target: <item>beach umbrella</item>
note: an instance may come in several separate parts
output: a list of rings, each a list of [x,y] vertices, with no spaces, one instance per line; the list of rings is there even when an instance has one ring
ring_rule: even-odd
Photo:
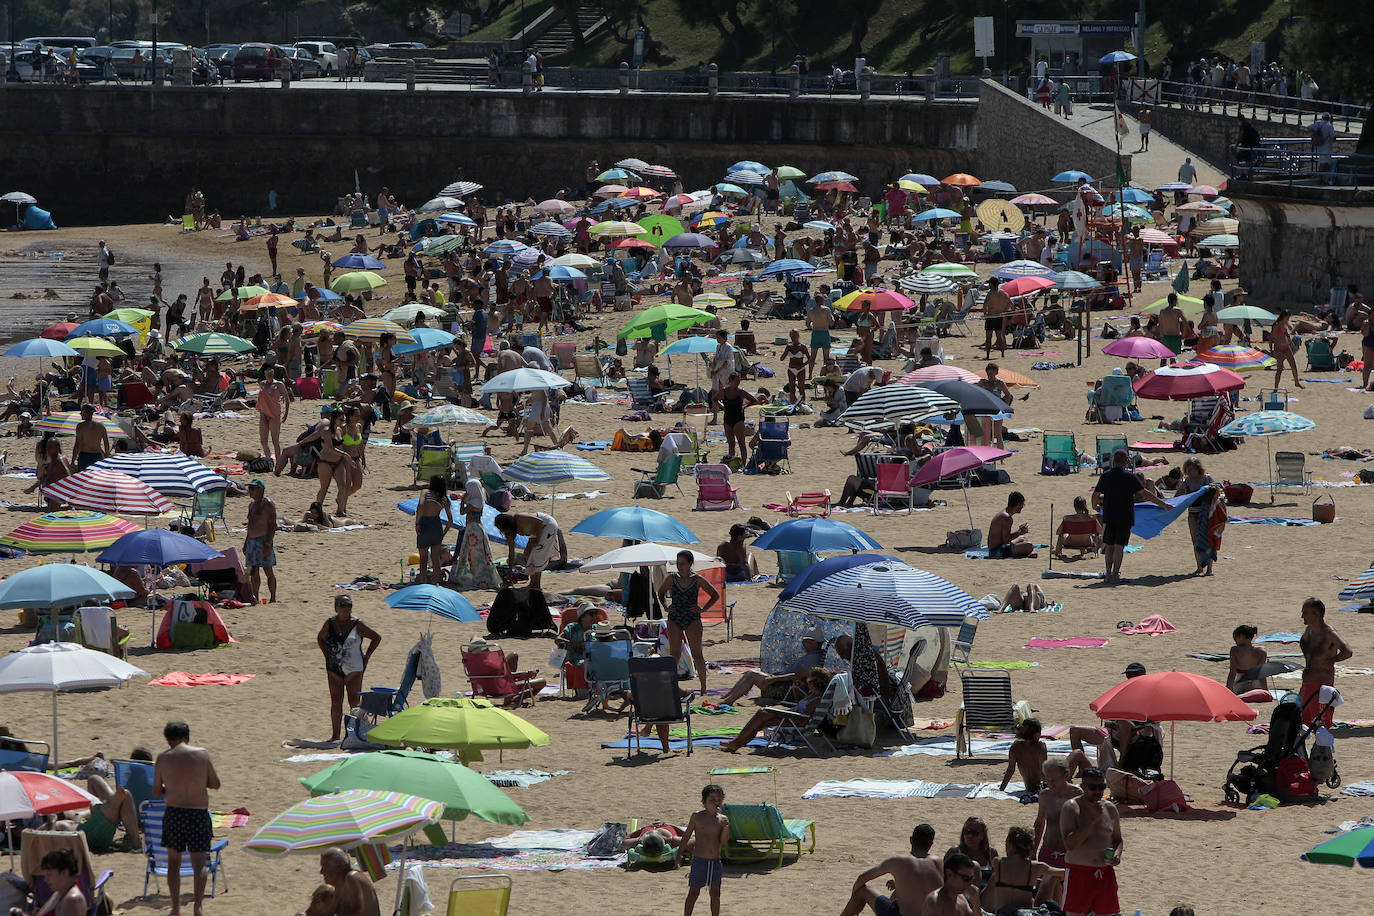
[[[943,578],[900,562],[877,558],[873,561],[837,571],[815,581],[778,603],[789,610],[817,616],[914,628],[926,625],[959,627],[967,615],[986,620],[987,612],[972,596]]]
[[[920,194],[924,194],[928,192],[928,188],[923,184],[913,181],[905,179],[900,179],[897,183],[898,187],[903,190],[913,192]]]
[[[1127,221],[1147,221],[1153,219],[1149,213],[1137,205],[1128,203],[1122,204],[1112,204],[1102,208],[1102,216],[1107,217],[1117,217],[1123,213]]]
[[[455,428],[467,425],[489,426],[496,425],[494,421],[474,409],[451,404],[443,404],[424,411],[412,418],[406,425],[414,429],[437,428]]]
[[[673,303],[667,303],[651,307],[641,312],[628,322],[618,333],[618,338],[624,339],[653,337],[655,326],[663,328],[665,334],[671,334],[683,329],[714,320],[716,316],[702,310]]]
[[[711,248],[719,246],[719,242],[707,236],[697,233],[680,233],[667,238],[661,245],[665,248]]]
[[[666,166],[655,164],[648,164],[639,170],[642,175],[653,177],[672,179],[678,177],[675,171]]]
[[[1050,180],[1056,183],[1075,183],[1081,179],[1091,182],[1095,179],[1083,171],[1071,169],[1059,172]]]
[[[1013,412],[1013,408],[992,392],[975,384],[960,380],[947,379],[921,382],[920,387],[936,392],[957,403],[959,410],[966,414],[995,416],[1000,415],[1010,416]]]
[[[442,820],[464,820],[470,814],[491,822],[517,826],[528,821],[528,816],[509,796],[480,773],[444,757],[412,750],[389,749],[371,753],[355,755],[308,777],[299,778],[300,783],[314,796],[350,789],[390,792],[419,793],[419,797],[443,803]]]
[[[534,211],[541,214],[554,215],[569,214],[575,212],[576,208],[572,204],[565,200],[557,199],[548,199],[539,203],[534,207]]]
[[[1000,288],[1009,298],[1018,298],[1055,288],[1056,284],[1054,280],[1044,276],[1020,276],[1003,284]]]
[[[1037,381],[1025,375],[1015,371],[1004,368],[1001,368],[998,374],[998,378],[1010,388],[1024,389],[1037,389],[1041,386]]]
[[[1338,596],[1339,600],[1348,601],[1374,597],[1374,565],[1349,582],[1340,592]]]
[[[52,774],[26,771],[1,771],[0,776],[0,820],[26,819],[37,816],[87,808],[100,803],[99,799],[74,783]]]
[[[270,290],[260,285],[252,284],[236,288],[227,288],[214,298],[216,302],[225,302],[235,299],[244,301],[259,295],[268,294]]]
[[[198,564],[224,556],[221,552],[196,539],[180,533],[163,529],[139,529],[122,536],[98,555],[96,559],[103,563],[126,565],[147,565],[160,568],[182,564]]]
[[[593,197],[610,198],[615,198],[629,189],[626,186],[617,184],[606,184],[593,193]]]
[[[353,292],[365,292],[387,285],[387,281],[379,275],[369,271],[354,271],[335,278],[330,285],[330,289],[338,293]]]
[[[402,588],[387,596],[385,602],[390,608],[416,610],[456,622],[476,622],[482,619],[471,603],[459,593],[449,588],[431,584],[418,584]]]
[[[640,171],[648,167],[648,163],[642,160],[631,157],[615,162],[614,166],[618,168],[629,169]]]
[[[112,655],[74,644],[55,642],[28,646],[0,658],[0,694],[22,692],[49,692],[52,696],[53,737],[51,760],[55,763],[61,760],[59,749],[59,722],[57,694],[64,691],[87,690],[122,686],[135,676],[148,677],[148,673]],[[73,604],[91,598],[102,600],[113,597],[107,592],[74,597],[62,604]],[[14,605],[0,597],[6,607],[46,607],[50,604],[36,600],[32,603]],[[132,591],[120,585],[123,593],[116,597],[132,597]],[[4,588],[22,572],[0,584],[0,590],[11,591]],[[79,567],[94,573],[89,567]]]
[[[1250,305],[1229,306],[1217,312],[1217,316],[1221,321],[1234,322],[1248,320],[1263,323],[1271,323],[1277,319],[1277,315],[1262,308]]]
[[[323,288],[315,287],[316,300],[320,302],[339,302],[343,300],[343,296],[331,290]],[[296,301],[302,303],[310,299],[309,292],[303,291],[298,296],[294,297]]]
[[[1311,430],[1317,425],[1306,417],[1284,410],[1264,410],[1247,414],[1223,426],[1220,431],[1222,435],[1235,438],[1250,437],[1265,438],[1267,453],[1267,467],[1272,466],[1272,448],[1269,441],[1270,437]],[[1271,484],[1271,503],[1274,499],[1273,487]],[[1269,480],[1273,480],[1272,469]]]
[[[663,213],[647,215],[639,221],[639,225],[647,231],[647,236],[642,242],[651,243],[655,247],[662,246],[666,240],[687,231],[682,222],[672,216]]]
[[[867,553],[846,553],[820,560],[789,580],[779,594],[779,601],[783,601],[812,585],[834,574],[854,567],[882,562],[901,564],[899,559],[891,555]]]
[[[707,203],[712,195],[708,192],[696,192],[674,195],[666,198],[659,203],[664,211],[681,209],[686,206],[691,206],[699,203],[703,204]]]
[[[1148,203],[1153,201],[1153,195],[1146,191],[1138,188],[1128,186],[1122,189],[1119,196],[1123,202],[1137,204]]]
[[[571,267],[582,269],[595,266],[600,263],[595,258],[579,253],[574,252],[560,256],[547,262],[551,266],[560,266]]]
[[[38,431],[52,431],[59,435],[74,435],[76,427],[83,421],[80,411],[63,411],[42,417],[34,425]],[[128,436],[113,417],[96,411],[92,419],[101,425],[111,437],[121,438]]]
[[[512,239],[500,239],[492,242],[481,249],[483,254],[494,256],[507,257],[523,252],[529,247],[523,243]]]
[[[1099,59],[1099,63],[1106,64],[1115,64],[1132,61],[1136,59],[1135,55],[1125,51],[1118,50],[1110,52]]]
[[[1038,262],[1025,259],[1017,259],[1001,265],[992,271],[992,276],[1005,280],[1021,277],[1052,277],[1054,271]]]
[[[569,387],[572,383],[568,380],[554,373],[534,368],[525,367],[501,372],[482,385],[478,391],[478,395],[505,393],[519,393],[565,387]]]
[[[240,312],[254,311],[260,308],[271,306],[277,306],[283,308],[296,305],[296,300],[289,296],[276,293],[267,293],[252,297],[252,298],[240,304]]]
[[[867,426],[908,420],[919,422],[946,414],[958,412],[959,404],[950,398],[926,388],[907,385],[888,385],[868,390],[849,405],[840,417],[842,422],[855,426]]]
[[[1161,359],[1172,360],[1176,354],[1157,339],[1143,336],[1133,336],[1113,340],[1104,345],[1102,349],[1103,354],[1132,359]]]
[[[952,365],[944,364],[915,369],[898,380],[898,384],[920,386],[927,382],[947,380],[961,380],[975,385],[983,377],[966,369]]]
[[[1189,400],[1241,389],[1245,386],[1245,379],[1229,369],[1206,363],[1189,362],[1171,364],[1152,371],[1134,383],[1133,387],[1138,397],[1160,400]]]
[[[382,318],[364,318],[346,325],[343,329],[345,336],[358,340],[378,342],[384,334],[390,333],[395,336],[397,344],[414,343],[415,339],[410,331],[395,322]]]
[[[12,345],[3,352],[2,356],[21,358],[54,358],[80,356],[78,352],[61,341],[43,337],[39,337],[21,341]]]
[[[848,193],[856,193],[858,188],[850,182],[846,181],[840,181],[838,182],[832,182],[817,184],[817,189],[826,191],[833,190]]]
[[[92,466],[83,471],[72,474],[43,488],[43,496],[80,508],[143,515],[159,515],[173,510],[173,504],[149,485],[129,475]]]
[[[704,309],[708,306],[713,306],[717,308],[728,308],[736,305],[736,300],[727,295],[720,293],[702,293],[693,297],[692,302],[693,306],[699,308]]]
[[[986,199],[975,208],[979,221],[988,229],[1003,233],[1002,237],[1015,239],[1026,223],[1025,215],[1020,209],[1006,201],[998,199]]]
[[[741,160],[728,167],[728,172],[750,172],[759,175],[764,175],[770,173],[770,168],[760,162],[752,160]],[[803,177],[800,173],[797,177]]]
[[[950,219],[958,219],[962,216],[959,212],[951,209],[939,207],[934,207],[921,212],[912,217],[913,221],[919,222],[924,221]]]
[[[440,191],[440,195],[445,196],[451,196],[461,198],[469,196],[484,188],[482,184],[468,180],[459,180],[448,185]]]
[[[54,563],[29,568],[13,574],[0,583],[0,609],[49,608],[72,606],[88,602],[104,603],[133,597],[134,591],[111,576],[84,564]]]
[[[1228,233],[1224,233],[1209,237],[1199,244],[1199,247],[1210,249],[1223,249],[1238,248],[1240,243],[1238,236]]]
[[[602,510],[584,519],[571,529],[572,533],[579,533],[599,537],[606,537],[647,541],[665,541],[684,544],[699,543],[699,538],[678,520],[667,514],[639,506],[630,506]]]
[[[549,745],[549,735],[517,715],[494,707],[485,700],[458,698],[435,698],[399,712],[368,731],[368,740],[385,745],[449,749],[456,750],[461,761],[480,761],[482,751],[514,749]]]
[[[652,542],[647,542],[613,550],[585,562],[578,569],[585,573],[613,570],[635,570],[641,567],[670,567],[675,565],[677,556],[684,548]],[[692,551],[695,568],[711,568],[723,566],[725,562],[719,558]]]
[[[792,258],[784,258],[771,262],[761,273],[762,278],[785,274],[796,273],[806,273],[816,270],[816,266],[804,260]]]
[[[1323,842],[1302,855],[1303,860],[1319,864],[1332,864],[1352,867],[1357,864],[1366,868],[1374,867],[1374,827],[1360,827],[1340,834],[1334,838]]]
[[[1194,194],[1206,197],[1217,197],[1220,193],[1219,188],[1204,184],[1194,184],[1187,190],[1190,195]]]
[[[977,273],[965,265],[951,262],[940,262],[929,266],[923,269],[919,274],[941,276],[956,281],[975,281],[979,279]]]
[[[406,322],[413,322],[418,315],[423,315],[428,319],[439,319],[445,317],[448,313],[444,309],[422,303],[413,302],[408,304],[393,308],[379,316],[384,319],[399,323]]]
[[[1176,241],[1175,238],[1160,230],[1150,227],[1145,227],[1140,230],[1139,235],[1142,242],[1147,245],[1165,245]]]
[[[966,173],[955,173],[945,178],[939,183],[950,186],[971,187],[975,187],[980,185],[981,181],[974,176]]]
[[[1199,362],[1213,363],[1241,373],[1275,368],[1276,360],[1268,354],[1249,347],[1233,345],[1222,345],[1196,352],[1194,359]]]
[[[192,496],[198,492],[227,488],[226,479],[185,455],[157,453],[114,454],[95,463],[92,467],[119,472],[138,479],[165,496]]]
[[[903,175],[900,180],[911,181],[928,187],[941,185],[940,180],[929,174],[911,172]]]
[[[453,333],[437,328],[425,327],[411,329],[408,333],[414,342],[398,344],[392,351],[397,355],[408,355],[429,350],[440,349],[452,345],[457,338]]]
[[[1158,186],[1154,189],[1157,191],[1177,191],[1181,190],[1186,191],[1192,187],[1190,183],[1178,181],[1171,181]]]
[[[255,351],[255,346],[250,341],[232,334],[213,332],[203,332],[179,339],[172,345],[175,350],[209,356],[230,356]]]
[[[656,250],[658,246],[653,241],[636,238],[625,238],[609,244],[606,247],[619,250],[636,249],[647,250]]]
[[[129,336],[138,333],[138,329],[127,323],[120,320],[103,317],[86,321],[80,324],[68,335],[72,338],[89,337],[112,337]]]
[[[418,208],[419,212],[438,212],[464,207],[463,201],[456,197],[445,195],[440,195],[426,202]]]
[[[444,803],[398,792],[352,789],[315,797],[295,804],[269,821],[243,847],[245,851],[264,856],[274,856],[295,853],[317,854],[331,847],[350,848],[385,839],[400,839],[438,821],[444,810]]]
[[[1196,318],[1204,312],[1206,307],[1204,302],[1200,299],[1180,294],[1176,297],[1178,306],[1188,318]],[[1168,307],[1168,300],[1167,296],[1156,300],[1139,311],[1143,314],[1158,314]]]
[[[0,196],[0,201],[16,204],[37,204],[36,198],[26,192],[18,191],[12,191]]]
[[[82,337],[69,338],[66,342],[68,346],[87,355],[123,357],[126,352],[110,341],[99,337],[84,336]]]
[[[619,168],[613,168],[605,171],[595,177],[595,180],[602,181],[622,181],[627,180],[636,182],[640,180],[639,175],[630,170]]]
[[[611,479],[611,475],[585,459],[558,449],[527,453],[519,457],[505,467],[501,475],[507,479],[528,484],[557,486],[559,484],[574,481],[601,481]]]
[[[338,268],[350,270],[382,270],[386,268],[386,262],[370,255],[358,253],[349,253],[334,260],[333,265]]]
[[[1072,291],[1095,289],[1101,286],[1100,281],[1089,275],[1078,271],[1070,270],[1052,274],[1057,289]]]
[[[588,231],[591,235],[601,237],[624,237],[645,235],[649,231],[637,223],[625,221],[607,221],[593,225]]]
[[[1130,678],[1111,688],[1089,704],[1089,708],[1105,720],[1121,719],[1135,721],[1170,722],[1170,779],[1173,774],[1174,721],[1228,722],[1251,721],[1257,717],[1258,713],[1224,685],[1212,679],[1185,672],[1167,671]]]
[[[476,221],[462,213],[444,213],[433,219],[437,222],[473,227],[477,226]]]
[[[910,293],[918,295],[927,295],[943,293],[956,289],[958,285],[951,279],[935,274],[924,274],[918,273],[902,278],[899,282],[899,286]]]
[[[560,223],[552,221],[547,221],[538,223],[531,227],[530,232],[536,235],[559,238],[571,238],[574,234]]]
[[[714,353],[718,346],[714,338],[697,335],[679,339],[674,341],[661,351],[664,355],[693,354],[699,354]]]
[[[0,538],[0,545],[16,548],[35,554],[88,552],[108,547],[124,535],[140,530],[138,526],[119,517],[100,512],[79,509],[46,513],[35,517],[21,524]]]
[[[1193,201],[1176,208],[1176,212],[1183,213],[1206,214],[1221,214],[1225,212],[1224,208],[1207,201]]]
[[[732,218],[720,211],[703,211],[692,216],[688,221],[688,227],[693,228],[714,228],[727,224]]]
[[[834,309],[859,311],[867,303],[873,312],[893,311],[891,312],[904,311],[913,307],[914,303],[911,299],[891,290],[876,288],[862,288],[846,294],[833,304]]]
[[[1239,225],[1237,219],[1226,217],[1216,217],[1202,221],[1190,231],[1199,236],[1209,236],[1223,234],[1237,234]]]
[[[792,551],[812,553],[882,549],[882,545],[863,531],[849,524],[826,518],[799,518],[781,522],[756,539],[753,546],[760,550]]]
[[[662,192],[656,190],[648,187],[640,186],[628,188],[628,189],[620,195],[621,197],[638,201],[650,200],[654,198],[663,196]]]
[[[69,321],[67,322],[58,322],[47,327],[40,333],[39,337],[60,341],[65,340],[78,325],[76,322]]]
[[[926,462],[910,480],[910,486],[929,486],[941,479],[981,467],[989,462],[1001,460],[1011,456],[1012,452],[999,448],[984,446],[967,446],[948,449],[936,455]],[[968,483],[966,477],[961,477],[961,487],[966,503],[971,529],[975,527],[968,498]]]
[[[824,220],[811,220],[803,224],[803,228],[815,229],[822,231],[833,231],[836,227],[831,223]]]
[[[738,186],[746,185],[753,186],[762,186],[764,182],[764,176],[754,172],[739,171],[727,174],[724,182],[713,186],[723,192],[728,188],[734,188],[739,191]]]
[[[1016,194],[1017,190],[1015,186],[1008,182],[999,180],[982,181],[979,186],[980,190],[1001,193]]]
[[[447,236],[423,238],[411,248],[412,253],[422,257],[435,257],[460,248],[464,245],[466,239],[460,235],[445,235]]]
[[[840,171],[824,171],[808,179],[806,183],[817,184],[846,181],[858,181],[857,177],[846,172]]]

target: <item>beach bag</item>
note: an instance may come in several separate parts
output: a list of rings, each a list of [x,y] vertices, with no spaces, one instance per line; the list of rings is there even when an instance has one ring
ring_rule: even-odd
[[[866,748],[872,748],[876,741],[876,718],[872,712],[864,709],[859,705],[849,712],[845,721],[838,730],[836,738],[839,743]]]
[[[1147,811],[1153,813],[1164,811],[1180,813],[1190,809],[1185,794],[1174,780],[1160,780],[1150,784],[1142,789]]]
[[[1128,747],[1120,762],[1120,769],[1139,775],[1145,770],[1160,770],[1163,760],[1163,749],[1151,726],[1135,730]]]
[[[1309,754],[1308,762],[1309,770],[1314,781],[1331,785],[1331,781],[1336,772],[1336,766],[1334,758],[1333,747],[1332,743],[1315,743]],[[1326,740],[1330,742],[1330,732],[1320,727],[1317,731],[1317,742],[1323,741],[1322,732],[1326,732]],[[1340,785],[1338,779],[1335,785]]]
[[[1322,524],[1329,524],[1334,522],[1336,517],[1333,498],[1329,495],[1325,495],[1329,503],[1321,504],[1320,501],[1321,497],[1314,501],[1312,507],[1312,519]]]
[[[1254,489],[1250,484],[1233,484],[1229,481],[1224,481],[1224,490],[1226,502],[1230,505],[1248,505],[1253,497]]]
[[[981,546],[982,540],[982,532],[978,529],[963,529],[947,532],[946,541],[946,546],[966,549]]]
[[[1070,472],[1070,468],[1066,460],[1062,459],[1057,459],[1046,456],[1042,461],[1042,465],[1040,473],[1047,476],[1067,476]]]
[[[1316,784],[1306,760],[1298,757],[1289,757],[1280,761],[1277,768],[1277,794],[1285,801],[1301,798],[1309,798],[1316,795]]]
[[[589,858],[608,859],[618,857],[623,851],[623,844],[629,832],[627,824],[616,822],[605,822],[592,840],[587,843],[583,850],[583,855]]]

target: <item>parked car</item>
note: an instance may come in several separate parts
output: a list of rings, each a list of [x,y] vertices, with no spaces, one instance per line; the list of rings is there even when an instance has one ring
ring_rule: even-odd
[[[20,44],[35,50],[39,48],[68,49],[75,48],[82,50],[94,47],[98,44],[97,40],[91,37],[68,36],[64,37],[36,37],[25,39]]]
[[[13,61],[15,71],[19,82],[38,82],[43,80],[43,64],[48,55],[48,51],[26,50],[16,50]],[[49,81],[65,79],[70,66],[68,60],[70,48],[64,52],[54,48],[56,58],[49,64],[48,77]],[[102,69],[84,61],[78,56],[76,75],[83,82],[93,82],[102,78]]]
[[[232,69],[232,78],[236,83],[246,79],[255,80],[273,79],[279,76],[281,64],[285,57],[285,52],[279,45],[251,42],[240,46],[234,55]]]
[[[232,77],[233,59],[241,45],[237,44],[216,44],[208,46],[204,50],[208,59],[218,70],[221,81]]]
[[[334,76],[338,66],[338,52],[336,47],[332,42],[322,41],[297,41],[294,46],[310,52],[321,65],[326,76]]]
[[[323,76],[325,71],[319,60],[306,49],[295,46],[286,46],[282,48],[284,55],[292,61],[292,79],[302,79]]]

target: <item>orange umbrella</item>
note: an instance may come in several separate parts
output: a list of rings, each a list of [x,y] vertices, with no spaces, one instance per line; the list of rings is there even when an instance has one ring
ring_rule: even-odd
[[[298,305],[297,301],[289,296],[273,293],[268,293],[252,297],[240,305],[240,311],[247,311],[270,306],[286,307]]]
[[[948,185],[970,187],[978,186],[982,184],[980,180],[970,174],[964,173],[955,173],[943,179],[943,184]]]
[[[1014,371],[999,367],[998,378],[1010,387],[1017,388],[1036,388],[1040,387],[1038,383],[1029,377]]]

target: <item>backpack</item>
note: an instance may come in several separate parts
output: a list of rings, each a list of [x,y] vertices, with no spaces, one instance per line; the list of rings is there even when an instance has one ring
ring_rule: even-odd
[[[1133,731],[1129,745],[1119,764],[1121,769],[1139,775],[1144,770],[1160,770],[1163,762],[1163,750],[1162,745],[1151,726],[1138,727]]]
[[[551,618],[546,599],[541,589],[526,588],[504,588],[498,591],[487,620],[489,634],[497,637],[528,638],[537,632],[543,632],[551,629]]]

